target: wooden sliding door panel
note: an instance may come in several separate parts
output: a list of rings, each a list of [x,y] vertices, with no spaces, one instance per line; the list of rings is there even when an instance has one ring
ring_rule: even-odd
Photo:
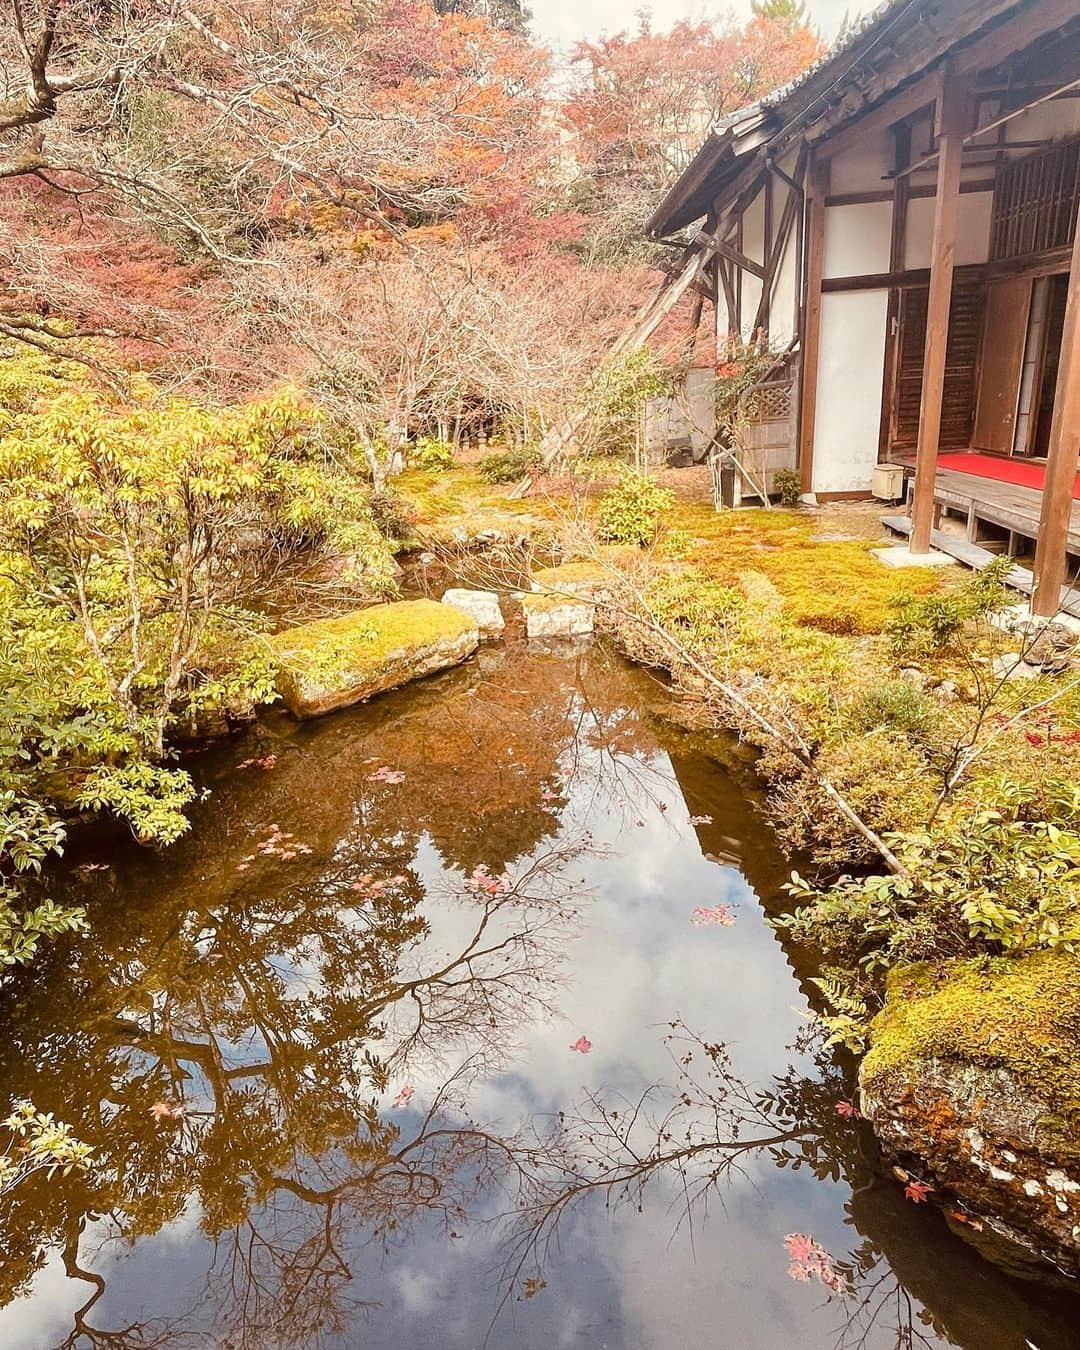
[[[987,291],[984,336],[973,444],[978,449],[1009,454],[1013,448],[1021,375],[1024,363],[1032,285],[1030,278],[1017,277],[991,283]]]
[[[986,286],[982,282],[956,285],[951,301],[942,408],[940,448],[968,448],[972,442],[975,402],[986,294]],[[928,296],[928,287],[912,287],[901,292],[896,374],[893,395],[891,450],[914,449],[918,439]]]

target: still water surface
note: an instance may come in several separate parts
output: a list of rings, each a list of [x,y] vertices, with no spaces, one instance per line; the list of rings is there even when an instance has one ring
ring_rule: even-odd
[[[755,805],[752,783],[727,744],[696,739],[665,721],[666,695],[654,681],[600,649],[536,652],[514,637],[463,668],[359,709],[303,726],[273,717],[241,740],[190,761],[209,792],[188,838],[164,856],[99,840],[68,858],[69,892],[89,905],[92,930],[3,991],[0,1103],[25,1095],[73,1124],[98,1153],[92,1176],[23,1187],[8,1204],[0,1278],[0,1346],[10,1349],[175,1347],[275,1348],[680,1350],[701,1347],[1078,1346],[1080,1325],[1073,1300],[1004,1276],[875,1168],[872,1140],[835,1110],[852,1085],[813,1041],[807,968],[765,924],[787,870]],[[845,1296],[791,1277],[784,1237],[810,1234],[850,1286]]]

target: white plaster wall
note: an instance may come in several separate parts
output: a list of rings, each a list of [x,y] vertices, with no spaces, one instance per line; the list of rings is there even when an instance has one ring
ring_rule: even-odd
[[[828,278],[887,272],[889,267],[892,202],[876,202],[863,204],[826,207],[825,216],[824,276]]]
[[[879,190],[887,185],[882,179],[892,169],[893,153],[892,137],[886,129],[879,133],[871,135],[849,150],[831,157],[829,191],[835,193],[861,192]]]
[[[761,279],[743,271],[742,276],[742,337],[748,340],[753,336],[754,323],[763,288]]]
[[[957,233],[956,265],[961,265],[986,262],[988,257],[990,225],[993,196],[992,192],[978,193],[962,193],[959,198]],[[907,226],[905,244],[905,268],[910,269],[928,268],[930,264],[935,199],[930,197],[912,199],[908,205]]]
[[[1021,141],[1041,139],[1059,139],[1080,133],[1080,98],[1065,98],[1045,102],[1010,120],[1005,126],[1006,141]]]
[[[764,216],[765,193],[761,191],[745,210],[742,223],[742,251],[753,261],[763,264],[765,259]],[[760,279],[740,270],[742,281],[742,336],[748,339],[752,336],[754,321],[762,292],[762,283]]]
[[[960,195],[956,264],[961,265],[986,262],[989,258],[990,232],[993,202],[993,191],[978,193],[964,193]]]
[[[797,228],[792,228],[778,269],[771,302],[770,323],[770,340],[773,347],[787,346],[795,335],[796,315]]]
[[[716,309],[716,336],[721,343],[729,334],[730,326],[725,294],[722,283],[717,286]]]
[[[763,264],[765,259],[764,232],[764,220],[765,194],[763,189],[751,202],[744,213],[742,223],[742,251],[755,262]]]
[[[888,292],[876,291],[825,294],[822,303],[817,411],[815,422],[813,489],[816,493],[868,490],[878,453]]]

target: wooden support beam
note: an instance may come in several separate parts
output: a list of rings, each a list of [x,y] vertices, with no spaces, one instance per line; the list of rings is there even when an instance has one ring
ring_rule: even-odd
[[[1080,78],[1075,78],[1050,92],[1042,94],[1025,104],[1010,109],[985,125],[968,132],[963,139],[963,147],[972,152],[978,151],[996,153],[999,147],[993,145],[985,146],[977,146],[972,144],[977,138],[1005,125],[1009,121],[1052,99],[1073,90],[1080,88]],[[907,175],[932,164],[937,158],[940,152],[940,147],[907,166],[897,170],[894,176]]]
[[[934,70],[914,79],[916,72],[903,69],[903,64],[889,63],[881,79],[870,81],[860,96],[862,100],[845,108],[839,98],[820,116],[818,125],[805,131],[822,155],[831,156],[864,142],[871,135],[911,115],[934,100],[941,72]],[[1041,0],[1040,5],[1022,4],[1012,16],[998,23],[957,51],[954,73],[956,77],[991,70],[1038,38],[1066,26],[1076,18],[1076,0]],[[774,153],[781,153],[788,128],[773,140]]]
[[[938,102],[940,159],[938,169],[922,381],[910,552],[917,554],[928,553],[934,522],[934,496],[942,413],[947,345],[956,247],[962,143],[970,121],[970,85],[945,70]]]
[[[1080,452],[1080,216],[1078,212],[1051,428],[1045,484],[1042,499],[1034,569],[1035,587],[1031,612],[1042,617],[1053,617],[1060,610],[1062,585],[1066,582],[1066,559],[1068,532],[1073,502],[1073,490]]]
[[[801,337],[800,401],[798,436],[798,465],[803,493],[813,492],[813,463],[819,368],[825,221],[829,176],[828,163],[811,156],[807,166],[805,194],[806,236],[805,278],[806,296]]]
[[[709,239],[704,233],[698,236],[698,240],[703,248],[707,248],[721,255],[742,269],[764,281],[766,275],[764,266],[751,259],[737,247],[717,239]]]

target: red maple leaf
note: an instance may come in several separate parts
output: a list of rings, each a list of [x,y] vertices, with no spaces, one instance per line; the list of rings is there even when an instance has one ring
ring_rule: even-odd
[[[934,1190],[933,1186],[918,1180],[913,1179],[908,1181],[904,1188],[904,1194],[906,1198],[917,1204],[926,1202],[927,1196]]]

